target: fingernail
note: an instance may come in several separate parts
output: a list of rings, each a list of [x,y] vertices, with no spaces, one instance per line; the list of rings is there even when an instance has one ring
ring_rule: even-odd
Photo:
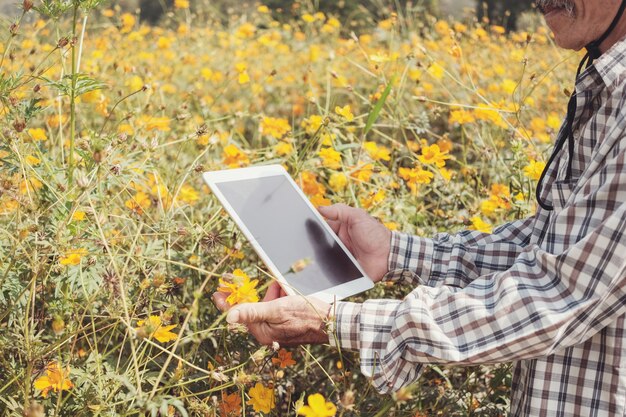
[[[239,312],[237,309],[233,309],[227,314],[226,321],[231,324],[238,323],[240,313]]]

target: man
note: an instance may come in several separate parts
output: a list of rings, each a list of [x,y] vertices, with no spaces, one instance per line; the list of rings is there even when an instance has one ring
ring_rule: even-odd
[[[418,286],[403,300],[369,300],[362,304],[339,302],[332,306],[311,298],[304,304],[301,297],[284,297],[277,285],[270,287],[264,303],[240,305],[228,312],[227,321],[246,324],[258,341],[265,344],[276,341],[282,344],[324,343],[360,351],[362,371],[381,393],[394,391],[416,379],[423,363],[479,364],[514,361],[511,414],[515,416],[626,416],[626,40],[625,0],[539,0],[538,5],[561,47],[578,50],[586,46],[589,52],[581,66],[565,123],[559,134],[556,148],[537,190],[539,206],[534,217],[502,225],[492,235],[466,231],[455,235],[441,234],[431,240],[390,231],[361,210],[340,205],[319,209],[372,279],[406,280]],[[326,316],[335,327],[330,336],[323,330]],[[220,308],[227,309],[222,295],[214,298]]]

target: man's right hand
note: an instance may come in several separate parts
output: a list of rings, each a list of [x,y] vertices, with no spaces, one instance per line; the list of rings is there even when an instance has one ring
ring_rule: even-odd
[[[391,231],[380,222],[365,211],[342,204],[336,204],[331,206],[318,208],[319,212],[324,216],[331,227],[362,267],[368,276],[375,282],[380,282],[388,270],[388,259],[391,248]]]

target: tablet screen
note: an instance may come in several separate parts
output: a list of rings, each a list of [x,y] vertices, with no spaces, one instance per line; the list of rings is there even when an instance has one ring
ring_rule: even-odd
[[[322,225],[317,217],[288,179],[282,175],[252,179],[238,180],[216,183],[218,188],[250,231],[257,242],[287,280],[291,286],[304,295],[312,294],[362,277],[361,273],[328,231]]]

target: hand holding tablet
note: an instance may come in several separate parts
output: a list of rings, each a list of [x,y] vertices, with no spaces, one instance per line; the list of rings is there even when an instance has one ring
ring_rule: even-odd
[[[312,296],[327,302],[332,302],[372,288],[373,282],[366,275],[362,268],[281,165],[265,166],[204,173],[204,179],[264,262],[280,283],[287,294]]]

